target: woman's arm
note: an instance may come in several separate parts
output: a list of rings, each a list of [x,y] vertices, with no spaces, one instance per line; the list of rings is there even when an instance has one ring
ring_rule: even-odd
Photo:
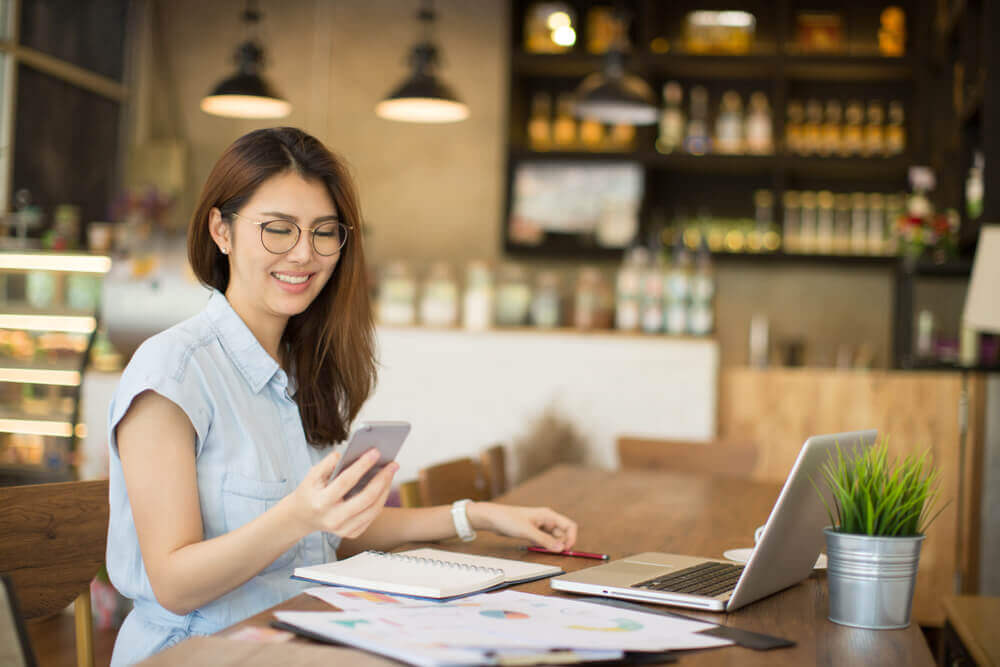
[[[523,538],[547,549],[559,551],[571,548],[576,541],[577,525],[572,520],[545,507],[524,507],[485,502],[475,502],[466,505],[469,522],[475,530],[486,530],[513,537]],[[388,550],[409,542],[435,541],[455,537],[456,533],[449,506],[438,506],[427,508],[385,508],[359,538],[342,540],[338,555],[345,556],[368,549]]]
[[[177,614],[186,614],[244,584],[309,533],[319,530],[352,537],[365,530],[384,505],[397,464],[391,464],[371,481],[363,491],[346,501],[342,497],[378,459],[368,454],[328,483],[340,455],[331,453],[313,468],[297,489],[271,509],[240,528],[210,540],[204,540],[195,463],[195,432],[186,414],[171,401],[149,390],[137,396],[116,429],[119,453],[142,556],[155,596],[163,607]]]

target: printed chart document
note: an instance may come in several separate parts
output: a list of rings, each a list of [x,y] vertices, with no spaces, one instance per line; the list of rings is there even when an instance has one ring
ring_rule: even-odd
[[[522,583],[563,573],[559,567],[523,561],[472,555],[430,548],[423,548],[405,552],[393,553],[366,551],[346,559],[320,565],[296,568],[293,573],[294,578],[330,585],[344,586],[372,591],[439,600],[455,598],[504,586]]]
[[[287,626],[304,631],[312,636],[355,646],[417,665],[450,665],[479,652],[479,659],[465,664],[492,664],[499,652],[569,650],[581,653],[592,652],[596,660],[603,652],[640,651],[653,652],[726,646],[732,641],[698,633],[717,626],[710,623],[646,613],[551,596],[543,596],[511,591],[502,592],[431,605],[383,601],[363,611],[347,612],[276,612],[274,617]]]

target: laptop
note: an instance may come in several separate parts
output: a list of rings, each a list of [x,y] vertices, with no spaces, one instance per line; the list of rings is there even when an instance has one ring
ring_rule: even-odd
[[[732,611],[798,583],[809,576],[825,542],[823,530],[829,523],[827,511],[811,480],[823,489],[827,503],[832,503],[830,495],[822,483],[822,466],[839,445],[845,454],[857,448],[869,448],[875,441],[878,431],[866,430],[814,436],[806,440],[769,516],[759,540],[745,566],[724,560],[654,552],[642,553],[552,579],[549,583],[554,590],[715,611]]]

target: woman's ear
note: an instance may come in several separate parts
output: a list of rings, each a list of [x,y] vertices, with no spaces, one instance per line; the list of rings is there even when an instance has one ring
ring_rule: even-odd
[[[232,246],[231,233],[231,226],[223,218],[220,209],[216,207],[212,207],[209,213],[209,230],[211,235],[217,246],[223,254],[229,254]]]

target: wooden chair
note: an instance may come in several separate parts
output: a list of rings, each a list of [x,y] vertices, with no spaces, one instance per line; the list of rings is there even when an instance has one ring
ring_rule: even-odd
[[[480,463],[487,482],[490,499],[501,495],[507,491],[508,486],[506,470],[506,451],[504,446],[499,443],[481,452],[480,457]]]
[[[7,575],[0,575],[0,665],[15,667],[36,667],[37,662],[27,634],[12,583]]]
[[[461,458],[420,469],[418,478],[421,506],[449,504],[457,500],[465,498],[479,501],[489,499],[489,492],[486,478],[480,465],[471,458]]]
[[[411,480],[399,484],[398,489],[400,502],[400,506],[404,508],[421,507],[420,488],[418,480]]]
[[[24,618],[29,620],[53,614],[75,601],[77,665],[94,667],[93,622],[91,611],[90,582],[104,564],[109,516],[108,482],[103,480],[7,487],[0,488],[0,572],[10,575]]]
[[[757,449],[752,443],[735,443],[723,441],[700,443],[640,438],[622,436],[617,439],[617,448],[621,469],[667,470],[708,474],[733,477],[751,478],[757,458]]]

